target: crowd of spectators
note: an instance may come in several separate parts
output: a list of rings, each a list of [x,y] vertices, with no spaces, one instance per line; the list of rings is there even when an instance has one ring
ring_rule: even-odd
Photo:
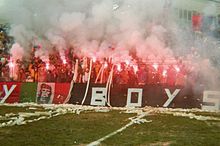
[[[65,60],[62,60],[58,52],[54,51],[54,53],[49,55],[49,61],[45,62],[38,57],[33,56],[29,61],[25,60],[17,60],[15,65],[12,67],[16,68],[12,76],[11,71],[9,63],[5,65],[7,70],[2,71],[2,81],[32,82],[57,82],[62,83],[66,82],[70,82],[74,79],[74,74],[77,74],[75,81],[77,83],[85,83],[88,81],[90,68],[90,60],[92,60],[92,67],[90,79],[91,83],[107,83],[112,69],[113,67],[113,75],[112,82],[115,84],[143,85],[148,84],[156,84],[179,85],[184,85],[186,81],[186,73],[183,66],[170,64],[155,64],[138,61],[135,65],[126,63],[128,62],[123,62],[113,65],[112,60],[110,59],[94,60],[89,58],[83,57],[77,57],[70,53],[65,55],[70,57],[66,57]]]
[[[13,41],[12,37],[8,36],[7,33],[8,25],[0,25],[0,80],[8,80],[10,79],[6,79],[9,75],[9,70],[8,61],[10,57],[9,50],[10,47],[11,49],[11,43],[12,45]]]
[[[165,64],[161,63],[155,64],[147,62],[142,61],[137,59],[133,62],[123,62],[113,65],[112,59],[106,58],[96,60],[84,57],[80,57],[76,55],[71,51],[74,49],[70,49],[65,52],[64,57],[55,49],[48,57],[47,61],[43,60],[35,55],[37,49],[39,49],[39,46],[33,46],[31,53],[30,51],[29,59],[16,60],[15,64],[10,64],[10,55],[8,52],[9,45],[11,42],[4,29],[1,29],[0,36],[0,81],[4,81],[9,82],[9,81],[24,82],[58,82],[62,83],[67,82],[71,82],[75,76],[74,82],[79,83],[85,83],[88,81],[90,68],[90,60],[93,60],[92,68],[91,72],[90,81],[93,83],[107,83],[112,69],[113,67],[113,75],[112,82],[115,84],[143,85],[148,84],[158,84],[175,85],[179,85],[184,86],[189,78],[189,74],[182,63],[176,64]]]

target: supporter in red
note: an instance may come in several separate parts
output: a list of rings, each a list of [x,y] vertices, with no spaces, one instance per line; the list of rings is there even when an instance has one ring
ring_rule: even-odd
[[[197,13],[195,13],[192,17],[192,27],[194,31],[201,31],[202,18],[201,14]]]
[[[169,67],[167,71],[167,84],[170,86],[174,86],[176,81],[176,71],[173,65],[169,66]]]
[[[130,68],[128,71],[129,80],[128,83],[130,85],[137,85],[138,83],[137,77],[135,73],[133,68]]]
[[[20,68],[18,74],[18,82],[25,82],[26,81],[26,77],[25,70],[22,68]]]
[[[138,83],[140,85],[145,85],[147,82],[147,73],[145,65],[141,65],[137,73]]]
[[[128,72],[127,70],[123,70],[122,72],[121,70],[120,77],[120,84],[128,84],[129,79]]]
[[[38,82],[45,82],[46,80],[46,71],[45,64],[43,63],[41,63],[39,68],[38,71]]]

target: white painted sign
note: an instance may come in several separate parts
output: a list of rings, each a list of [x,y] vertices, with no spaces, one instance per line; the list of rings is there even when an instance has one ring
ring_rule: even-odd
[[[2,92],[1,90],[0,99],[2,99],[0,102],[0,103],[4,103],[14,90],[15,89],[17,85],[12,85],[10,89],[8,91],[8,86],[7,85],[3,85],[3,90]],[[5,93],[3,97],[1,96],[4,92]]]
[[[142,99],[143,89],[133,88],[129,88],[128,90],[127,99],[127,103],[126,107],[141,107],[142,103]],[[132,103],[131,101],[132,97],[132,93],[137,93],[138,95],[138,99],[137,103]]]
[[[126,107],[140,107],[142,106],[143,90],[142,88],[128,88],[127,96],[127,100]],[[92,88],[92,94],[91,101],[90,105],[101,106],[105,106],[107,101],[106,102],[107,93],[107,89],[102,87],[103,88],[94,87],[96,88]],[[170,90],[166,88],[165,91],[168,98],[166,102],[163,105],[163,107],[168,107],[177,96],[181,90],[182,89],[175,89],[175,90],[172,94]],[[132,97],[133,94],[136,94],[137,96],[137,102],[132,102],[132,99],[136,97]]]
[[[106,88],[92,88],[92,94],[91,103],[89,104],[96,106],[105,106],[106,104],[107,90]]]
[[[204,91],[203,94],[203,103],[206,104],[211,104],[209,105],[202,105],[202,109],[205,110],[215,111],[219,111],[220,109],[220,91]]]
[[[165,91],[168,97],[168,100],[164,103],[163,107],[168,107],[170,104],[178,94],[180,91],[180,89],[176,89],[173,93],[172,95],[169,89],[165,89]]]

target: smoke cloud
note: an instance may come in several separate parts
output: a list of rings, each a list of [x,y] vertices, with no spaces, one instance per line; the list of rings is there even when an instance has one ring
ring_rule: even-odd
[[[1,0],[0,11],[0,17],[4,19],[11,24],[11,29],[10,34],[14,37],[17,44],[12,47],[12,54],[17,46],[21,50],[19,55],[26,58],[34,45],[39,45],[42,47],[36,52],[36,56],[43,57],[42,59],[47,60],[49,54],[55,47],[62,57],[66,49],[72,48],[75,54],[90,57],[104,58],[105,57],[112,57],[115,62],[131,58],[130,51],[136,52],[136,56],[144,60],[150,59],[153,60],[163,60],[166,62],[172,61],[177,62],[176,57],[183,58],[183,61],[189,60],[194,67],[202,71],[202,75],[207,78],[212,77],[210,87],[217,87],[216,82],[219,77],[218,69],[210,62],[210,58],[220,53],[214,49],[218,47],[214,42],[216,41],[209,38],[193,38],[191,31],[180,29],[172,18],[172,14],[168,10],[164,8],[164,0],[76,0]],[[207,7],[204,11],[209,11],[210,7]]]

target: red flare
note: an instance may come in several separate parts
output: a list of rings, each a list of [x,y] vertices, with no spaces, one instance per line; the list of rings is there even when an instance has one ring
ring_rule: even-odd
[[[175,68],[176,72],[180,72],[180,68],[177,66],[175,66]]]
[[[108,67],[108,63],[106,61],[104,64],[104,68],[107,68]]]
[[[66,59],[63,59],[63,63],[64,65],[68,63],[67,62]]]
[[[49,70],[49,63],[46,63],[46,70]]]
[[[119,63],[117,66],[117,69],[120,73],[121,69],[121,65]]]
[[[163,77],[166,77],[167,75],[167,70],[163,70],[163,74],[162,72]]]
[[[158,70],[158,64],[154,63],[153,66],[155,70]]]

